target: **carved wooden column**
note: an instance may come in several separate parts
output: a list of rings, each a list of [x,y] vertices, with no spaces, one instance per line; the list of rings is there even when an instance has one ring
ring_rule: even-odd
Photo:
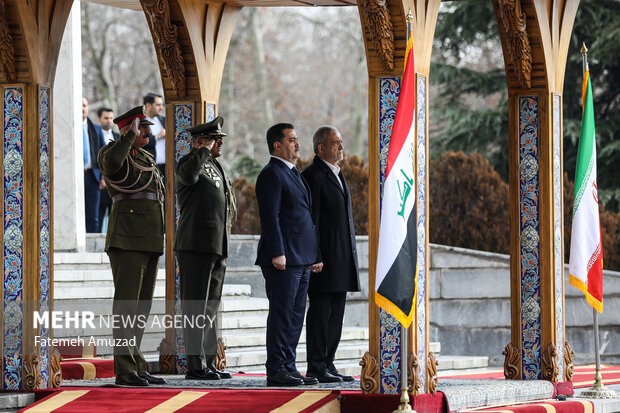
[[[191,149],[191,139],[184,130],[194,125],[215,119],[222,76],[229,44],[241,7],[217,2],[206,2],[202,0],[140,0],[150,27],[157,54],[164,90],[164,98],[166,102],[166,260],[166,313],[170,315],[181,314],[179,273],[173,249],[174,237],[179,214],[174,185],[174,168],[178,160]],[[185,373],[184,343],[182,329],[168,328],[159,349],[161,371],[167,373]],[[223,354],[219,356],[221,366],[224,358]]]
[[[360,363],[362,367],[361,389],[367,393],[400,393],[401,370],[401,332],[399,322],[376,306],[374,299],[376,261],[382,188],[389,141],[400,88],[400,77],[403,73],[406,44],[406,14],[410,9],[413,14],[415,68],[417,80],[417,109],[416,132],[417,140],[416,165],[418,240],[418,277],[416,310],[413,323],[408,331],[409,388],[416,394],[436,391],[436,360],[429,350],[428,287],[428,124],[428,81],[432,43],[440,1],[434,0],[415,2],[359,0],[358,5],[363,28],[369,76],[369,240],[370,244],[369,261],[369,350]]]
[[[57,355],[52,348],[37,343],[53,336],[51,330],[33,325],[33,311],[52,310],[52,241],[53,227],[51,209],[53,180],[51,164],[52,155],[51,98],[57,58],[65,25],[73,0],[51,2],[34,0],[28,1],[0,1],[0,71],[3,142],[1,156],[4,177],[1,191],[4,203],[2,233],[3,242],[2,259],[3,264],[1,321],[2,325],[2,359],[0,367],[2,375],[2,389],[32,389],[60,386],[60,368]],[[35,342],[35,335],[42,339]]]
[[[579,0],[493,0],[504,54],[509,96],[510,195],[511,213],[511,342],[505,348],[505,376],[510,379],[545,379],[555,381],[571,380],[572,372],[572,354],[564,334],[564,303],[562,187],[562,94],[567,53],[572,28]]]

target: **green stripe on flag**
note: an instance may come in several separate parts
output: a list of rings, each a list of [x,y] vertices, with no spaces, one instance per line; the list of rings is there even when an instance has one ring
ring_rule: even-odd
[[[586,71],[587,79],[587,89],[584,103],[581,132],[578,151],[577,166],[575,177],[575,197],[573,211],[573,217],[577,210],[581,201],[582,196],[586,189],[595,161],[593,154],[595,139],[594,140],[595,127],[593,106],[591,82],[590,83],[589,71]]]

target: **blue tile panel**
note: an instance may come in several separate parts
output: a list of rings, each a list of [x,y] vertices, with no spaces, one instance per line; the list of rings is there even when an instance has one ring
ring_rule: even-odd
[[[539,193],[540,189],[539,170],[539,109],[537,96],[520,96],[518,104],[519,116],[518,130],[519,148],[519,194],[520,264],[520,288],[522,372],[522,379],[527,380],[541,379],[541,328],[540,305],[540,248]]]
[[[50,153],[49,149],[50,139],[50,87],[39,87],[39,94],[39,192],[39,236],[40,246],[39,259],[40,263],[39,286],[39,312],[42,313],[49,310],[50,290],[50,257],[51,253],[50,240],[50,174],[49,159]],[[39,350],[40,358],[39,365],[41,372],[41,388],[47,388],[49,380],[49,346],[41,346]],[[39,333],[42,339],[49,339],[49,329],[42,326]]]
[[[23,208],[24,182],[23,159],[23,131],[24,119],[23,115],[24,93],[23,87],[3,87],[3,192],[4,208],[3,231],[3,310],[2,327],[3,331],[2,356],[2,389],[15,390],[22,388],[23,286]]]
[[[401,373],[401,329],[400,324],[397,320],[382,309],[379,309],[379,335],[380,393],[395,394],[400,393]],[[383,188],[389,145],[400,88],[400,77],[386,77],[379,79],[379,161],[380,165],[379,176],[379,185],[380,207],[382,203]]]
[[[553,184],[554,208],[554,255],[555,299],[556,329],[556,339],[558,358],[558,366],[560,374],[559,380],[564,381],[563,377],[564,365],[564,339],[563,298],[564,294],[563,289],[564,284],[563,279],[563,254],[562,225],[562,202],[563,192],[562,188],[561,155],[562,151],[561,146],[561,96],[555,94],[553,97],[553,175],[554,179]]]
[[[426,326],[427,322],[426,317],[426,216],[426,147],[426,114],[427,110],[426,105],[426,94],[427,78],[418,75],[417,82],[417,166],[417,197],[416,201],[417,215],[417,265],[418,271],[416,291],[417,303],[417,325],[418,355],[420,370],[421,393],[426,393]]]
[[[206,117],[205,122],[208,122],[214,119],[215,119],[215,104],[206,103]]]
[[[185,129],[192,127],[193,111],[193,104],[187,103],[185,104],[174,104],[174,126],[175,148],[175,166],[179,159],[190,152],[191,148],[191,137],[189,133],[185,132]],[[176,370],[177,374],[184,374],[186,367],[183,332],[182,328],[175,328],[175,336]],[[175,314],[182,314],[181,301],[180,278],[178,264],[175,257],[175,265],[174,269],[175,279]],[[180,212],[180,208],[176,196],[176,189],[175,192],[175,233],[177,228]]]

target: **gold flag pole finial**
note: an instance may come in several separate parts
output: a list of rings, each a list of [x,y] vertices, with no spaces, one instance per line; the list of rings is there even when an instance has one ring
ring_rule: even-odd
[[[588,51],[587,46],[586,48],[585,42],[582,42],[582,46],[581,51],[582,55],[586,55]]]
[[[411,10],[410,8],[406,16],[406,20],[408,23],[412,22],[413,19],[413,15]]]

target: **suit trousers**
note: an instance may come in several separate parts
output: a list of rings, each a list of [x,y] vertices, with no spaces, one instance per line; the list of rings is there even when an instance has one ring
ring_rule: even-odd
[[[118,339],[125,340],[135,340],[135,345],[121,346],[114,346],[114,370],[116,375],[121,374],[143,372],[147,371],[146,363],[143,355],[139,349],[151,307],[158,267],[159,254],[150,252],[125,250],[116,248],[110,248],[107,253],[110,260],[115,289],[113,308],[113,316],[120,318],[120,322],[116,323],[113,328],[113,335],[116,344]]]
[[[316,375],[322,375],[327,371],[332,371],[336,369],[333,363],[338,346],[340,341],[343,323],[346,298],[346,292],[324,293],[308,292],[309,306],[306,321],[306,332],[307,358],[308,366],[307,371]]]
[[[180,275],[180,281],[184,326],[185,350],[188,369],[201,370],[205,368],[216,369],[217,343],[217,323],[216,318],[222,295],[226,268],[226,258],[215,254],[187,251],[177,251]]]
[[[99,232],[99,211],[100,195],[99,182],[91,169],[84,172],[84,191],[86,231],[88,233],[94,233]]]
[[[287,266],[285,270],[279,271],[273,267],[261,266],[265,282],[266,292],[269,303],[269,312],[267,320],[266,346],[267,354],[266,370],[268,377],[285,369],[289,371],[296,370],[295,360],[297,347],[303,326],[307,292],[310,274],[310,266]]]
[[[106,213],[110,216],[112,204],[112,200],[109,195],[106,188],[100,190],[100,198],[98,216],[98,231],[96,232],[103,233],[103,224]]]

